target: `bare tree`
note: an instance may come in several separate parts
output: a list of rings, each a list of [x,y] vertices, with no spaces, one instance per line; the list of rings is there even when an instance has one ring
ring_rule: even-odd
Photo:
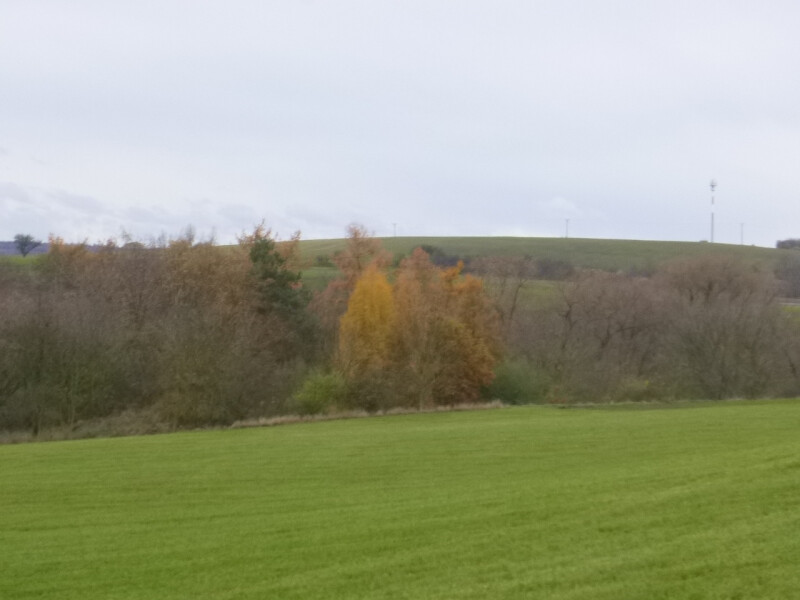
[[[786,361],[777,352],[780,338],[786,333],[785,318],[777,302],[777,287],[773,276],[755,267],[731,258],[710,256],[676,262],[666,268],[660,277],[670,297],[668,336],[666,340],[666,356],[682,394],[709,398],[752,397],[769,395],[781,377],[780,371],[786,366]]]
[[[518,306],[521,291],[532,282],[536,274],[536,266],[531,256],[509,257],[496,256],[476,259],[471,262],[470,269],[483,279],[486,291],[498,310],[506,333],[511,331]]]

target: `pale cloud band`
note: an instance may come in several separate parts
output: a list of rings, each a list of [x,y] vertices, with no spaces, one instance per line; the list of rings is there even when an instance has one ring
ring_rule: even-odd
[[[765,245],[796,234],[800,144],[800,84],[792,77],[800,51],[800,5],[788,1],[744,2],[438,2],[192,2],[130,3],[125,7],[89,0],[67,3],[9,2],[0,21],[0,78],[4,83],[0,128],[0,239],[43,228],[68,238],[104,238],[129,229],[142,236],[178,231],[189,223],[226,241],[263,218],[279,232],[302,230],[307,237],[338,237],[352,220],[388,236],[395,222],[408,235],[489,235],[512,231],[521,235],[561,235],[567,217],[581,236],[697,240],[707,237],[708,180],[718,179],[718,240],[738,243],[741,223],[747,223],[748,241]]]

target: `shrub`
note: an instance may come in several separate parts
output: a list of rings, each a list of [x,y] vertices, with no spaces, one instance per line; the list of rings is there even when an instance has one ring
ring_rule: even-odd
[[[776,248],[781,249],[793,249],[800,248],[800,239],[794,238],[784,240],[780,240],[776,242]]]
[[[329,256],[324,254],[316,255],[314,265],[318,267],[333,267],[335,266],[333,262]]]
[[[617,388],[614,392],[615,397],[612,400],[624,402],[642,402],[663,400],[665,397],[665,390],[658,383],[648,379],[633,377],[628,377],[619,382]]]
[[[407,380],[399,373],[391,369],[374,370],[374,369],[360,374],[347,380],[346,393],[343,399],[342,407],[349,410],[363,410],[371,413],[390,410],[397,407],[408,407],[416,405],[416,397],[410,394]]]
[[[343,404],[347,391],[347,385],[342,375],[338,373],[323,373],[318,371],[312,373],[306,378],[301,387],[292,398],[290,408],[299,415],[308,415],[325,414],[332,408]]]
[[[451,267],[456,265],[460,262],[469,262],[458,255],[451,255],[447,253],[442,249],[436,246],[425,244],[420,246],[421,249],[428,254],[431,262],[438,267]]]
[[[536,368],[523,359],[514,359],[502,362],[495,368],[495,378],[485,391],[490,399],[498,399],[507,404],[520,404],[541,403],[545,402],[550,386],[549,377],[542,371]]]
[[[545,257],[535,260],[536,274],[538,278],[546,280],[565,280],[573,276],[575,272],[574,266],[570,261]]]

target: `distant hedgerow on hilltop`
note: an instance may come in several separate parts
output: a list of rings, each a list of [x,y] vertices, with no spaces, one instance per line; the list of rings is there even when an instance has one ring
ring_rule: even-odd
[[[776,242],[776,248],[781,249],[793,249],[800,248],[800,238],[792,238],[784,240],[780,240]]]

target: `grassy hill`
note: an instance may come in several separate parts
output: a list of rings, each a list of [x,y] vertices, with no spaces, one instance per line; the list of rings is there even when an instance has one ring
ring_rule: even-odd
[[[447,254],[465,257],[488,256],[515,256],[530,255],[537,258],[546,258],[568,261],[579,267],[626,271],[652,267],[664,262],[678,258],[710,254],[726,254],[772,266],[782,252],[776,249],[742,245],[712,244],[701,242],[680,242],[563,238],[479,237],[398,237],[394,238],[381,238],[384,247],[392,253],[408,254],[415,248],[422,245],[429,245],[439,248]],[[303,240],[300,245],[304,258],[311,260],[320,255],[331,256],[344,247],[345,239],[329,240]]]
[[[770,268],[788,251],[762,247],[700,242],[683,242],[566,238],[478,237],[392,237],[380,239],[383,245],[390,253],[408,255],[414,248],[425,245],[436,247],[448,255],[466,258],[486,256],[529,256],[567,261],[578,267],[625,271],[650,268],[677,258],[711,254],[725,254],[764,264]],[[313,263],[318,256],[330,257],[345,247],[345,239],[328,239],[324,240],[301,240],[300,247],[304,260]],[[10,253],[0,255],[0,262],[28,262]],[[35,250],[34,255],[46,251],[46,244]]]
[[[797,499],[800,483],[797,437],[800,413],[798,400],[697,405],[649,410],[630,408],[584,410],[526,407],[490,411],[399,416],[247,430],[220,431],[0,447],[0,598],[116,599],[354,599],[577,599],[790,598],[800,589]]]

